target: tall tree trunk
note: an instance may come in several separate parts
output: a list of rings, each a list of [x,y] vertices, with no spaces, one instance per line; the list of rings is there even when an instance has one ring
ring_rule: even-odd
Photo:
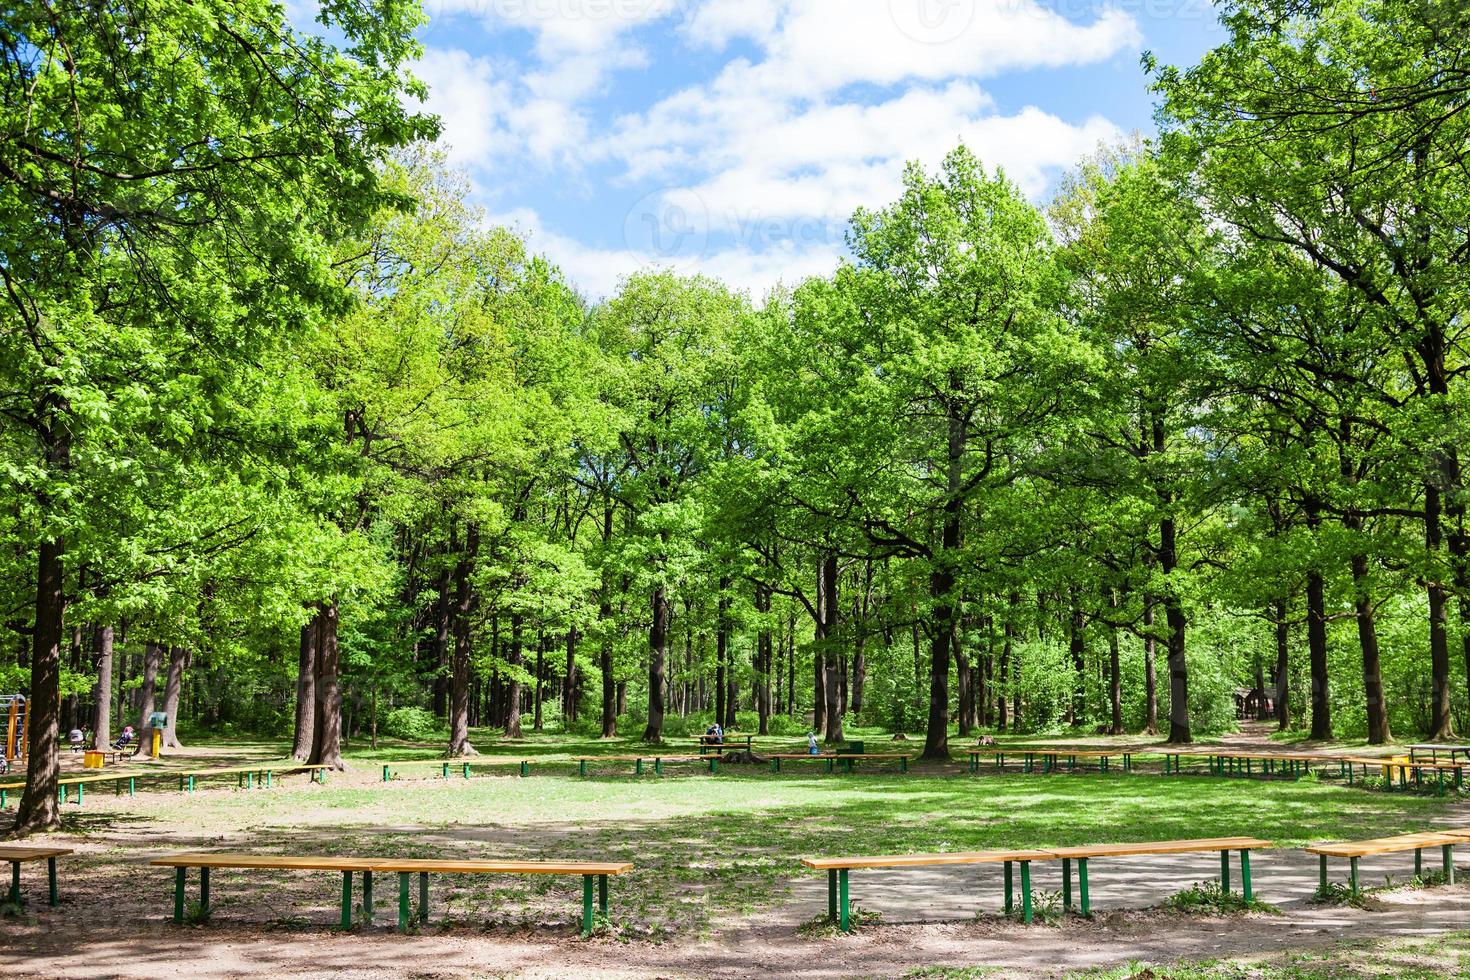
[[[1308,570],[1306,578],[1308,641],[1311,678],[1311,723],[1310,738],[1314,740],[1330,740],[1332,736],[1331,706],[1329,697],[1325,597],[1325,585],[1322,573],[1315,568]]]
[[[999,680],[996,691],[997,708],[996,726],[998,732],[1007,732],[1009,717],[1008,719],[1009,673],[1012,654],[1014,628],[1009,611],[1003,629],[1003,642],[998,674]]]
[[[114,659],[114,629],[110,624],[96,629],[95,641],[97,681],[94,686],[94,712],[92,722],[94,749],[103,749],[111,744],[113,671]]]
[[[577,721],[579,713],[578,697],[580,678],[576,657],[579,635],[575,626],[569,626],[566,639],[566,664],[562,700],[562,709],[564,722],[569,725]]]
[[[1391,739],[1388,713],[1380,665],[1380,652],[1373,607],[1368,591],[1369,568],[1367,555],[1354,554],[1350,561],[1355,590],[1354,604],[1363,669],[1368,738],[1369,744],[1379,745],[1388,743]]]
[[[524,660],[523,651],[523,617],[519,611],[512,611],[511,616],[511,636],[510,651],[507,660],[509,668],[506,686],[506,703],[504,738],[509,739],[519,739],[523,737],[521,718],[522,684],[520,678]]]
[[[1073,673],[1073,694],[1069,711],[1069,722],[1074,725],[1082,724],[1086,721],[1085,706],[1086,667],[1085,662],[1085,620],[1075,586],[1072,590],[1069,623],[1069,651]]]
[[[1443,533],[1441,522],[1442,506],[1439,487],[1431,480],[1424,484],[1426,539],[1426,547],[1429,553],[1429,567],[1425,584],[1428,602],[1431,673],[1431,716],[1428,737],[1437,740],[1454,738],[1446,616],[1447,590],[1435,565],[1442,547]]]
[[[756,668],[756,706],[758,718],[758,735],[769,735],[769,721],[772,710],[772,671],[773,661],[771,628],[769,620],[772,598],[770,590],[758,585],[755,590],[755,607],[761,618],[757,635]]]
[[[341,755],[342,714],[342,695],[339,679],[339,655],[338,638],[339,606],[334,597],[319,608],[315,687],[314,738],[309,762],[339,770],[346,768]]]
[[[957,731],[960,738],[968,737],[971,732],[971,720],[973,713],[974,687],[973,672],[958,629],[951,633],[954,640],[952,653],[956,667],[957,705]]]
[[[472,620],[477,601],[471,581],[479,544],[479,528],[477,522],[467,524],[464,550],[456,563],[454,570],[453,637],[449,698],[450,735],[448,755],[452,758],[479,754],[468,740],[469,720],[469,696],[472,648]]]
[[[1120,645],[1117,628],[1110,625],[1108,629],[1109,653],[1109,664],[1108,671],[1110,718],[1109,733],[1113,735],[1123,735],[1124,731],[1121,697]],[[1110,608],[1116,611],[1120,604],[1116,593],[1110,590],[1108,598]]]
[[[443,718],[447,714],[451,647],[451,640],[453,608],[451,573],[446,567],[440,574],[437,581],[438,595],[434,607],[435,633],[431,649],[434,669],[432,689],[432,708],[436,717]]]
[[[1188,673],[1186,657],[1186,634],[1187,620],[1177,587],[1170,583],[1163,599],[1168,636],[1166,648],[1170,680],[1170,724],[1168,742],[1174,744],[1192,742],[1188,696]],[[1175,522],[1171,517],[1160,520],[1161,542],[1159,553],[1160,567],[1166,576],[1172,574],[1177,566],[1177,553],[1175,536]]]
[[[653,589],[650,602],[651,621],[649,635],[648,696],[648,718],[642,740],[654,743],[660,742],[665,709],[664,703],[665,665],[668,654],[670,621],[670,604],[665,586],[660,584]]]
[[[301,627],[299,649],[298,673],[296,693],[295,727],[292,758],[305,762],[310,757],[315,733],[315,694],[317,643],[319,632],[317,618],[315,614],[311,619]]]
[[[164,711],[168,717],[168,727],[163,731],[162,744],[168,748],[183,748],[177,734],[179,718],[183,673],[191,658],[189,649],[181,646],[171,647],[169,666],[165,686]]]
[[[161,645],[149,641],[145,646],[142,677],[139,689],[137,729],[140,741],[145,733],[151,731],[148,726],[149,718],[156,709],[157,675],[162,665],[163,649]]]
[[[1290,692],[1289,650],[1290,646],[1290,625],[1287,619],[1289,608],[1285,598],[1275,602],[1275,645],[1276,649],[1275,684],[1275,714],[1279,730],[1284,731],[1289,728],[1291,721],[1289,700]]]
[[[533,730],[538,733],[543,731],[543,688],[545,673],[545,652],[547,644],[544,631],[538,631],[537,654],[535,676],[533,711]]]
[[[1151,598],[1145,598],[1143,621],[1145,629],[1144,646],[1145,690],[1146,700],[1144,734],[1153,735],[1158,733],[1158,693],[1156,656],[1157,652],[1157,643],[1153,628],[1155,624],[1155,607]]]
[[[823,678],[822,691],[824,698],[824,740],[828,743],[845,741],[841,695],[841,657],[835,646],[839,626],[840,608],[838,560],[836,554],[824,554],[819,567],[818,590],[821,597],[819,608],[821,615],[819,645],[823,652]]]
[[[59,713],[60,699],[60,657],[65,605],[63,556],[65,552],[63,540],[59,537],[39,543],[37,551],[37,581],[28,707],[28,752],[25,786],[12,832],[18,837],[59,828],[58,789],[60,765]]]

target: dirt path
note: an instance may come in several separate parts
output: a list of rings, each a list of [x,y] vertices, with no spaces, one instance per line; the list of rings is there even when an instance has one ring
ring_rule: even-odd
[[[775,975],[811,978],[898,976],[921,966],[989,966],[1012,976],[1051,977],[1070,969],[1299,950],[1377,938],[1423,936],[1470,929],[1470,886],[1394,890],[1361,909],[1310,904],[1318,876],[1315,860],[1301,851],[1256,853],[1253,863],[1257,896],[1277,906],[1282,914],[1219,918],[1137,911],[1219,871],[1214,854],[1092,861],[1093,920],[1024,927],[995,916],[1001,901],[999,869],[985,866],[853,873],[851,894],[863,908],[882,913],[883,925],[853,936],[811,935],[798,928],[825,912],[825,882],[817,878],[797,879],[789,902],[755,916],[722,924],[712,936],[657,943],[634,938],[575,938],[571,910],[557,918],[522,926],[465,921],[405,938],[391,931],[391,895],[380,896],[378,926],[365,934],[343,935],[322,927],[333,919],[333,885],[321,879],[296,882],[286,904],[300,917],[270,924],[269,889],[252,888],[207,927],[175,927],[165,921],[169,886],[138,857],[105,880],[63,881],[69,904],[58,914],[42,907],[32,922],[7,922],[0,929],[0,974],[30,977],[497,976],[750,977]],[[1364,859],[1362,873],[1368,884],[1406,880],[1412,872],[1412,854]],[[1034,876],[1038,893],[1060,889],[1059,868],[1038,863]],[[484,827],[434,828],[432,835],[482,840]],[[1470,824],[1470,804],[1445,813],[1445,824]],[[425,828],[385,827],[380,832],[422,834]],[[1339,881],[1346,868],[1331,869]]]

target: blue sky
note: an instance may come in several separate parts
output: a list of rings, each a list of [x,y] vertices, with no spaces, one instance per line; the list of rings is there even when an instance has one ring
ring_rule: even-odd
[[[1152,126],[1152,105],[1138,57],[1150,49],[1166,62],[1188,64],[1221,38],[1210,0],[438,0],[426,0],[425,54],[415,71],[432,88],[428,107],[442,116],[450,161],[467,172],[489,221],[515,225],[593,299],[610,293],[621,276],[648,266],[707,273],[759,296],[772,285],[830,271],[843,251],[842,232],[854,206],[881,206],[896,197],[903,161],[917,159],[931,167],[961,139],[990,165],[1001,165],[1028,195],[1043,201],[1057,175],[1100,144]]]

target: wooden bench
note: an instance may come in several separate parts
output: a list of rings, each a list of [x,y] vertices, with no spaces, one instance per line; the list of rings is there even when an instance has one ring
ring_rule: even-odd
[[[179,790],[193,792],[197,780],[219,775],[236,775],[238,785],[252,788],[257,785],[268,788],[273,784],[272,776],[305,771],[310,773],[313,781],[324,783],[329,766],[286,763],[269,764],[196,770],[139,770],[117,773],[102,773],[58,779],[58,800],[64,804],[70,801],[70,788],[76,787],[75,801],[79,806],[84,803],[85,787],[98,783],[112,782],[119,796],[125,782],[130,796],[135,795],[137,780],[144,778],[170,777],[179,779]],[[0,809],[7,805],[9,791],[24,790],[25,781],[0,782]]]
[[[73,853],[71,848],[13,846],[3,845],[0,849],[0,860],[11,863],[11,885],[9,893],[9,903],[18,908],[21,906],[21,864],[45,860],[47,865],[49,892],[49,904],[54,907],[59,904],[59,896],[56,858]]]
[[[1321,844],[1304,848],[1308,852],[1319,856],[1319,893],[1326,893],[1328,886],[1327,862],[1329,857],[1346,858],[1350,861],[1350,893],[1354,896],[1360,895],[1359,861],[1361,857],[1395,853],[1411,850],[1415,852],[1415,876],[1422,874],[1422,852],[1425,847],[1441,847],[1443,870],[1447,883],[1454,884],[1453,848],[1458,843],[1466,843],[1470,838],[1470,832],[1447,831],[1414,833],[1383,838]]]
[[[582,936],[591,936],[595,922],[595,914],[600,914],[606,923],[609,912],[609,895],[608,878],[632,870],[633,864],[625,862],[571,862],[567,863],[511,861],[417,859],[382,859],[372,869],[384,873],[397,873],[399,877],[399,898],[398,921],[399,929],[406,932],[414,920],[410,913],[410,877],[416,873],[419,877],[419,923],[428,921],[429,895],[429,873],[472,874],[535,874],[580,875],[582,879]],[[596,907],[594,911],[594,883],[596,887]]]
[[[1068,759],[1068,771],[1075,771],[1077,759],[1097,759],[1099,771],[1108,772],[1111,758],[1122,756],[1124,772],[1132,772],[1132,757],[1136,754],[1132,749],[1122,750],[1092,750],[1017,748],[1009,751],[998,747],[970,749],[967,753],[970,773],[979,773],[981,766],[981,759],[988,755],[994,760],[997,770],[1003,771],[1007,754],[1023,758],[1022,771],[1029,773],[1035,771],[1036,758],[1041,758],[1043,772],[1059,771],[1062,758]]]
[[[1039,850],[988,850],[982,851],[929,854],[831,858],[802,858],[801,863],[810,868],[827,871],[828,877],[828,921],[839,926],[843,932],[851,932],[848,874],[853,869],[928,867],[951,865],[1000,863],[1004,865],[1005,913],[1010,916],[1014,908],[1013,865],[1020,864],[1023,922],[1029,923],[1034,919],[1030,875],[1030,862],[1052,860],[1050,852]]]
[[[574,863],[307,856],[300,857],[247,854],[194,852],[169,855],[151,860],[149,865],[175,868],[174,923],[184,922],[187,869],[200,869],[200,910],[206,916],[210,907],[210,869],[252,869],[333,871],[342,873],[340,925],[344,930],[352,927],[353,873],[361,876],[362,925],[371,927],[373,916],[373,872],[399,874],[399,929],[406,932],[412,921],[409,899],[411,874],[419,874],[419,921],[428,921],[428,877],[430,873],[480,874],[544,874],[581,875],[583,879],[583,936],[590,935],[594,924],[594,884],[597,892],[597,908],[606,920],[609,907],[608,878],[633,869],[631,862],[578,862]]]
[[[836,762],[842,762],[846,774],[853,771],[852,760],[898,760],[901,773],[907,773],[910,756],[890,753],[827,753],[815,755],[808,753],[777,753],[769,756],[772,773],[780,773],[782,760],[803,760],[807,761],[820,760],[825,761],[827,774],[834,773]]]
[[[742,740],[747,752],[751,751],[754,736],[746,735],[745,736],[727,734],[719,736],[704,734],[692,738],[698,743],[700,756],[712,752],[722,752],[732,747],[732,743],[738,745]]]
[[[200,907],[204,915],[208,913],[210,901],[210,869],[251,869],[334,871],[342,873],[341,908],[341,928],[346,929],[352,925],[352,877],[354,872],[361,872],[363,921],[370,926],[373,912],[372,873],[379,859],[317,856],[297,857],[231,853],[192,852],[168,855],[151,860],[149,865],[175,868],[174,923],[182,923],[184,919],[187,872],[188,868],[198,868],[200,873]]]
[[[409,760],[382,764],[382,782],[389,782],[395,776],[395,769],[424,765],[440,767],[442,779],[450,779],[451,770],[459,772],[465,780],[470,778],[472,766],[518,764],[520,777],[528,777],[532,759],[515,760],[495,759],[457,759],[452,761],[444,760]]]
[[[588,763],[603,762],[635,762],[635,774],[642,775],[645,762],[652,761],[655,774],[662,774],[664,763],[699,762],[706,763],[711,774],[718,772],[719,757],[714,755],[702,756],[676,755],[630,756],[603,756],[577,757],[573,760],[578,763],[578,775],[586,776]]]
[[[1431,743],[1408,745],[1411,761],[1419,761],[1419,756],[1428,754],[1430,762],[1437,762],[1440,753],[1447,753],[1451,762],[1455,761],[1457,756],[1463,756],[1466,761],[1470,761],[1470,745],[1458,744],[1459,745]]]
[[[1047,853],[1062,860],[1064,910],[1072,909],[1072,861],[1076,860],[1082,916],[1090,916],[1088,860],[1099,858],[1210,852],[1219,852],[1221,889],[1224,894],[1230,894],[1230,851],[1240,854],[1242,897],[1248,902],[1254,900],[1249,853],[1253,850],[1268,849],[1274,846],[1268,841],[1246,837],[1224,838],[1050,848]]]
[[[1356,770],[1361,769],[1365,779],[1370,769],[1382,769],[1386,789],[1392,790],[1396,769],[1400,788],[1407,789],[1410,772],[1416,786],[1423,786],[1425,773],[1431,773],[1435,778],[1437,795],[1443,796],[1445,792],[1445,777],[1447,773],[1453,776],[1455,789],[1464,788],[1464,770],[1470,767],[1470,761],[1452,762],[1428,761],[1400,761],[1390,757],[1355,757],[1339,758],[1339,775],[1345,775],[1350,785],[1354,782]]]

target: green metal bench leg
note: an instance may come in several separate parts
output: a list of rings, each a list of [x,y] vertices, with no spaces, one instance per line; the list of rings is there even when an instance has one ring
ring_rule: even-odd
[[[1014,903],[1013,870],[1012,862],[1006,861],[1004,864],[1004,889],[1005,893],[1004,904],[1004,912],[1007,917],[1013,913]]]
[[[834,924],[838,921],[837,898],[837,873],[836,869],[829,869],[828,876],[828,918],[829,922]]]
[[[341,917],[341,929],[346,930],[351,929],[352,885],[352,871],[342,871]]]
[[[773,758],[770,761],[770,772],[774,774],[779,772],[779,759]]]
[[[718,755],[709,759],[709,770],[710,774],[716,774],[718,770]]]
[[[908,757],[903,755],[900,759],[900,773],[908,773]]]
[[[21,866],[19,861],[12,861],[11,866],[12,873],[11,876],[10,903],[18,908],[21,903],[20,872]]]
[[[390,782],[390,768],[387,764],[382,767],[382,782]]]
[[[0,809],[7,807],[7,795],[5,790],[0,789]]]
[[[65,804],[68,799],[68,788],[66,784],[60,784],[58,787],[59,799],[60,803]]]
[[[1244,900],[1248,903],[1253,902],[1253,892],[1251,876],[1250,853],[1249,849],[1241,849],[1240,856],[1242,883],[1242,893]]]
[[[582,933],[583,937],[588,937],[592,934],[594,910],[594,875],[583,875],[583,916]]]
[[[130,797],[135,796],[136,789],[135,784],[136,777],[130,777],[128,781],[129,783],[129,793]]]
[[[850,775],[853,771],[853,760],[850,758],[844,760],[845,766],[845,772]]]
[[[1326,895],[1328,885],[1327,872],[1327,859],[1326,855],[1319,855],[1319,895]]]
[[[1230,895],[1230,855],[1228,850],[1223,850],[1220,852],[1221,862],[1221,889],[1223,894]]]
[[[418,920],[422,923],[427,923],[429,919],[429,872],[419,872],[419,909]]]
[[[363,911],[363,923],[365,928],[371,928],[373,916],[373,872],[365,869],[362,873],[363,897],[362,901]]]
[[[640,758],[635,761],[635,775],[642,775],[643,769],[643,760]]]
[[[1062,864],[1063,870],[1063,889],[1064,911],[1070,911],[1072,907],[1072,867],[1070,858],[1063,858]]]
[[[410,896],[410,872],[399,872],[398,877],[399,881],[398,896],[398,931],[405,934],[409,929],[411,917]]]
[[[529,762],[524,760],[520,762],[520,777],[527,777],[529,773]]]
[[[840,928],[844,933],[851,932],[851,924],[850,917],[848,869],[839,869],[839,893],[840,915]]]
[[[584,776],[586,775],[586,760],[579,760],[579,775]]]
[[[184,916],[186,877],[186,867],[176,867],[175,882],[174,911],[174,924],[182,924]]]
[[[1422,879],[1422,848],[1416,848],[1414,852],[1415,863],[1414,866],[1414,872],[1416,879]]]
[[[826,771],[828,774],[832,774],[834,771],[834,761],[830,758],[825,761]]]
[[[1088,858],[1078,858],[1078,874],[1080,894],[1081,911],[1082,917],[1090,917],[1090,904],[1088,870]]]
[[[77,805],[82,806],[84,799],[84,794],[85,784],[81,783],[77,783]]]
[[[654,762],[655,774],[660,776],[662,773],[662,758],[655,758]]]
[[[201,866],[200,871],[200,901],[201,915],[208,915],[210,899],[210,868]]]
[[[1437,780],[1437,788],[1436,795],[1441,797],[1445,796],[1444,774],[1443,770],[1436,770]]]
[[[1350,894],[1355,897],[1359,894],[1359,857],[1352,857],[1350,860]]]
[[[1455,871],[1453,855],[1454,845],[1444,845],[1442,849],[1443,855],[1443,869],[1447,884],[1451,885],[1455,885]]]
[[[1020,862],[1023,916],[1023,924],[1031,924],[1033,917],[1029,861],[1025,860]]]
[[[449,777],[449,766],[447,762],[442,765],[442,777],[447,780]]]
[[[195,789],[195,776],[191,775],[188,778],[188,791],[192,793]]]
[[[598,875],[598,904],[599,910],[605,922],[608,920],[610,907],[609,894],[609,879],[607,875]]]
[[[470,779],[470,763],[463,763],[463,779]]]

